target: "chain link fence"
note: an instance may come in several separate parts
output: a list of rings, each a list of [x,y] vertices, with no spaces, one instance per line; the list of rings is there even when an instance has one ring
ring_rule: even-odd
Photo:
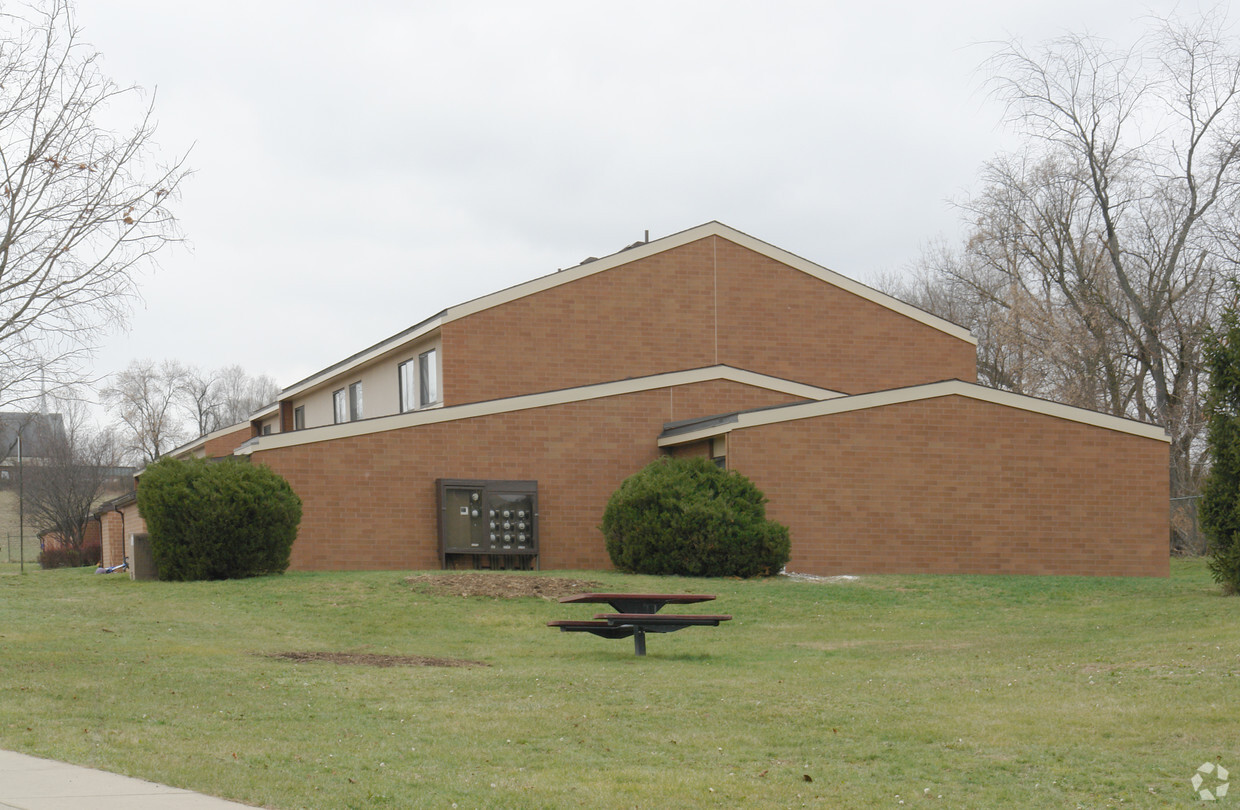
[[[18,533],[7,534],[2,535],[3,548],[0,548],[0,561],[12,563],[18,563],[21,558],[21,539]],[[24,556],[27,563],[38,557],[38,538],[29,530],[24,539]]]

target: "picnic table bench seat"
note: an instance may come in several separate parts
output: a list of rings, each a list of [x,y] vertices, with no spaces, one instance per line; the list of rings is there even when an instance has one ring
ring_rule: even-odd
[[[605,621],[565,620],[553,620],[546,624],[551,627],[557,627],[566,632],[588,632],[606,638],[626,638],[633,635],[635,631],[633,627],[617,626]]]
[[[689,614],[655,614],[633,613],[614,613],[612,614],[598,614],[594,615],[594,620],[603,620],[610,624],[628,624],[652,626],[666,625],[680,627],[698,625],[706,625],[717,626],[720,622],[732,620],[730,615]]]

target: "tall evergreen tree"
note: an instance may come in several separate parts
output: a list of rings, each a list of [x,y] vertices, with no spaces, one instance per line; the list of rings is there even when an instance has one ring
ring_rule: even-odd
[[[1210,331],[1205,342],[1205,360],[1210,379],[1206,408],[1208,416],[1208,444],[1212,465],[1203,493],[1201,504],[1201,520],[1211,539],[1210,571],[1228,594],[1240,593],[1240,313],[1237,308],[1240,291],[1240,281],[1233,281],[1231,299],[1222,311],[1218,326]]]

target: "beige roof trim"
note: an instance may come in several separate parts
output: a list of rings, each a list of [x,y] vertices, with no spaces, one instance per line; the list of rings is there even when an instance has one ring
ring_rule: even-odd
[[[281,391],[278,400],[284,401],[318,387],[335,378],[353,374],[356,370],[373,362],[391,353],[395,353],[410,345],[422,340],[436,331],[448,319],[441,313],[410,330],[404,331],[377,344],[345,360],[321,370]],[[260,418],[258,412],[251,418]]]
[[[207,442],[226,435],[249,427],[250,422],[248,420],[217,429],[171,450],[163,455],[176,456],[204,448]]]
[[[712,221],[584,264],[562,270],[450,308],[445,311],[445,321],[453,320],[539,292],[712,236],[718,236],[792,267],[858,296],[960,339],[976,345],[977,341],[968,329],[940,318],[837,273],[716,221]]]
[[[443,407],[303,430],[256,437],[248,441],[234,452],[238,455],[248,455],[252,452],[378,433],[411,427],[565,404],[682,385],[720,380],[727,380],[814,400],[843,397],[842,393],[727,366],[708,367],[514,397],[448,407]]]
[[[767,410],[737,413],[735,420],[710,424],[699,430],[680,432],[659,439],[658,444],[663,447],[679,445],[702,440],[745,428],[880,407],[947,396],[961,396],[1097,427],[1169,443],[1171,439],[1162,427],[1027,396],[1020,395],[957,380],[951,380],[923,385],[843,397],[825,401],[791,405]]]
[[[679,247],[710,236],[718,236],[792,267],[853,294],[974,345],[978,340],[965,328],[940,318],[837,273],[716,221],[712,221],[590,262],[561,270],[451,307],[424,322],[384,340],[354,356],[319,371],[283,390],[279,398],[285,400],[321,385],[329,380],[350,374],[358,368],[425,337],[448,322],[644,258]]]

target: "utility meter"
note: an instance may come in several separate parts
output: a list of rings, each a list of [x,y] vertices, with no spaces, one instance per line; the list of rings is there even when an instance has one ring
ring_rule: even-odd
[[[525,481],[476,479],[439,479],[437,483],[439,510],[439,530],[441,563],[445,568],[463,558],[472,558],[473,567],[528,568],[538,557],[538,532],[537,481]]]

